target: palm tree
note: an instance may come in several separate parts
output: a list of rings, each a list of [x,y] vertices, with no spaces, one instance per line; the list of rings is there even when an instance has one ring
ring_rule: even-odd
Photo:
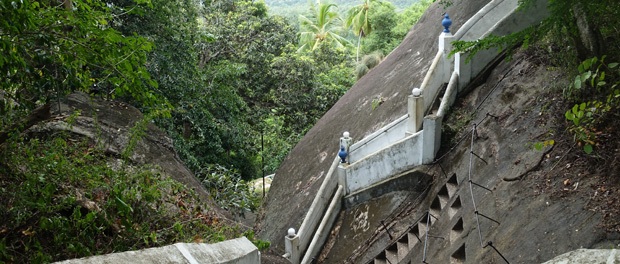
[[[323,43],[333,45],[340,48],[350,44],[348,40],[338,34],[337,31],[342,29],[342,20],[336,11],[332,11],[332,8],[337,8],[337,5],[324,3],[317,1],[317,5],[311,4],[309,16],[299,15],[301,32],[299,33],[300,39],[300,47],[297,51],[306,50],[313,50]]]
[[[370,8],[372,3],[377,3],[382,4],[381,0],[364,0],[362,4],[352,7],[348,12],[345,26],[348,28],[352,28],[355,35],[358,36],[357,53],[356,60],[359,61],[359,50],[360,46],[361,38],[366,36],[371,33],[372,29],[371,24],[369,20],[369,14]]]

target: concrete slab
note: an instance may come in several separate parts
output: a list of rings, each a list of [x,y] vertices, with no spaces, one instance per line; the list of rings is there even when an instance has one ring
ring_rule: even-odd
[[[542,263],[545,264],[587,264],[591,263],[612,264],[616,264],[620,263],[620,252],[616,249],[611,249],[607,250],[601,249],[579,249],[561,255],[549,261]]]
[[[167,246],[134,251],[123,252],[78,259],[67,260],[55,263],[62,264],[105,264],[109,263],[120,264],[128,263],[137,264],[181,263],[192,264],[204,263],[219,264],[260,264],[260,253],[254,244],[245,237],[229,240],[214,244],[196,243],[179,243]]]

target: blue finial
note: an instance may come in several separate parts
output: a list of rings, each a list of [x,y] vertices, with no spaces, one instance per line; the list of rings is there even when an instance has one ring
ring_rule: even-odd
[[[338,154],[338,155],[341,159],[341,163],[346,163],[346,158],[348,154],[346,151],[344,146],[341,146],[341,148]]]
[[[452,22],[448,14],[446,12],[444,19],[442,21],[442,25],[444,28],[443,32],[445,33],[449,33],[449,27],[451,26]]]

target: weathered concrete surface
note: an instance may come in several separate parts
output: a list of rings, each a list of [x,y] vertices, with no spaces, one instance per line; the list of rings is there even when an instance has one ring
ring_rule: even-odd
[[[345,167],[346,173],[346,183],[347,193],[352,193],[389,178],[405,170],[410,169],[417,165],[420,165],[422,145],[422,133],[417,133],[391,145],[387,148],[381,150],[350,165]]]
[[[298,228],[326,174],[331,162],[338,152],[338,140],[343,131],[349,131],[355,140],[359,140],[401,116],[407,113],[407,97],[414,86],[419,86],[437,50],[437,38],[442,30],[441,21],[445,12],[449,12],[453,22],[452,30],[457,31],[460,26],[483,6],[489,2],[488,0],[476,0],[472,1],[456,1],[448,9],[438,3],[431,6],[409,33],[401,45],[384,59],[381,64],[374,68],[356,83],[317,123],[292,150],[277,171],[269,193],[258,216],[256,229],[258,237],[271,242],[271,252],[280,255],[284,253],[284,238],[287,229],[291,227]],[[383,98],[384,102],[373,110],[371,102],[376,98]]]
[[[345,208],[350,208],[359,204],[361,204],[373,199],[395,191],[400,191],[417,192],[421,193],[428,188],[432,180],[431,176],[426,174],[419,170],[414,169],[413,171],[408,171],[406,172],[358,191],[350,194],[344,197]]]
[[[563,108],[552,101],[559,100],[563,77],[543,66],[537,66],[538,58],[520,52],[510,62],[503,62],[496,66],[486,82],[472,90],[467,96],[457,101],[457,106],[451,113],[453,123],[459,117],[472,116],[473,120],[462,126],[456,139],[463,139],[457,146],[444,146],[438,165],[419,168],[434,175],[435,180],[427,196],[420,200],[410,199],[402,200],[402,211],[395,211],[384,219],[374,219],[367,231],[376,235],[354,239],[345,239],[357,234],[348,228],[352,224],[344,222],[335,232],[332,251],[339,246],[338,250],[355,249],[344,262],[331,262],[337,252],[324,251],[325,263],[368,263],[414,227],[430,208],[433,215],[431,235],[426,252],[421,242],[413,246],[399,263],[420,263],[425,255],[427,263],[506,263],[501,256],[505,257],[510,263],[541,263],[569,251],[581,248],[618,248],[620,234],[607,234],[599,227],[601,215],[588,207],[592,188],[596,181],[594,177],[577,177],[579,184],[567,183],[565,177],[571,177],[569,168],[556,168],[558,163],[570,148],[572,141],[556,142],[554,146],[536,150],[532,144],[550,139],[558,139],[558,134],[563,133]],[[470,149],[478,156],[471,156],[472,168],[471,180],[484,188],[469,184]],[[381,220],[391,229],[392,240],[379,224]],[[475,122],[477,127],[472,150],[470,132]],[[546,190],[547,186],[559,189],[563,195],[554,195]],[[567,174],[561,178],[553,177],[558,169],[565,169]],[[355,213],[348,211],[343,214],[342,219],[354,217]],[[449,185],[453,174],[457,185]],[[489,241],[502,255],[488,246]],[[476,220],[475,210],[483,215]],[[522,76],[535,76],[535,78],[522,78]]]
[[[406,252],[400,263],[421,263],[423,259],[429,263],[505,263],[504,257],[511,263],[541,263],[569,251],[581,248],[594,248],[603,243],[619,244],[620,234],[608,234],[598,225],[605,216],[590,207],[590,201],[602,194],[596,187],[596,177],[573,173],[569,164],[560,163],[575,143],[571,140],[557,140],[565,131],[563,114],[567,109],[557,103],[566,84],[559,80],[572,79],[549,70],[551,65],[544,65],[548,58],[521,52],[510,61],[490,67],[492,71],[486,80],[477,80],[464,92],[470,92],[465,99],[460,99],[450,114],[453,123],[462,123],[454,140],[463,139],[458,146],[445,145],[437,165],[422,168],[434,176],[435,181],[425,197],[409,197],[401,192],[389,193],[342,213],[339,225],[334,228],[331,239],[327,243],[318,263],[368,263],[412,229],[430,209],[434,217],[430,231],[432,237],[426,249],[419,243]],[[357,83],[317,124],[292,151],[280,168],[258,224],[259,236],[273,242],[273,252],[280,253],[286,228],[298,226],[337,149],[337,139],[342,131],[350,131],[356,141],[399,117],[406,111],[406,98],[412,87],[419,84],[436,51],[436,34],[431,34],[444,12],[435,5],[412,30],[401,46]],[[467,19],[459,20],[459,15],[474,13],[489,1],[456,1],[448,10],[455,23],[454,31]],[[555,146],[535,151],[533,144],[555,138]],[[474,156],[470,156],[470,131],[474,122],[478,124],[474,139]],[[370,102],[379,96],[386,101],[371,111]],[[469,183],[469,176],[480,187]],[[454,174],[455,185],[448,184]],[[470,159],[474,167],[470,176]]]
[[[190,264],[204,263],[217,264],[260,264],[260,253],[250,240],[244,237],[213,244],[195,243],[179,243],[167,246],[136,251],[122,252],[79,259],[75,259],[58,262],[56,264],[102,264],[106,263],[123,264],[138,264],[142,263],[147,264],[163,264],[176,263],[181,264],[185,263]]]
[[[545,264],[616,264],[620,263],[620,251],[616,249],[605,250],[601,249],[579,249],[574,251],[563,254],[549,261],[542,263]]]

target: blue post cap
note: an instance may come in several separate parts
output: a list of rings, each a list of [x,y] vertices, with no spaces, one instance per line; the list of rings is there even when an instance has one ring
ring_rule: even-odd
[[[449,27],[451,26],[452,22],[452,21],[447,13],[446,12],[444,19],[442,21],[442,25],[444,28],[443,32],[445,33],[449,33]]]

